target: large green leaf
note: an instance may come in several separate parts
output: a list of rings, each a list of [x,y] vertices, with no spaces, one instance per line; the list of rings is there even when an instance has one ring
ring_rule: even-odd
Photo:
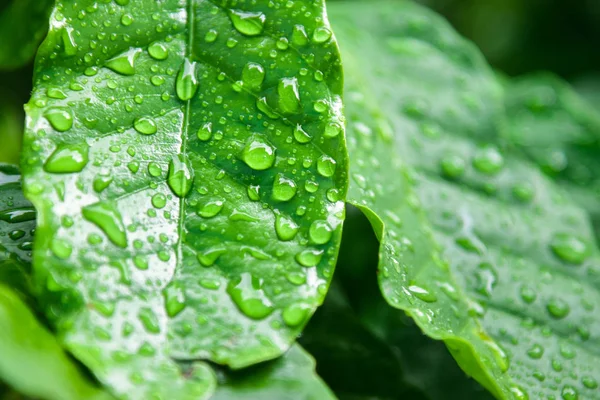
[[[329,10],[342,46],[346,70],[348,132],[352,182],[349,198],[368,215],[381,241],[379,276],[381,289],[390,305],[405,310],[429,336],[444,340],[462,368],[500,398],[598,398],[598,366],[600,319],[593,309],[600,304],[598,254],[586,213],[572,202],[532,164],[503,146],[496,129],[503,117],[501,91],[492,74],[479,53],[433,14],[411,3],[382,3],[365,5],[339,5]]]
[[[37,321],[35,316],[17,294],[5,285],[0,284],[0,382],[4,381],[23,394],[37,399],[52,400],[108,400],[112,397],[101,391],[87,380],[63,351],[53,335]]]
[[[13,0],[7,7],[0,12],[0,70],[17,68],[25,64],[33,58],[39,44],[46,34],[48,27],[48,17],[54,0]]]
[[[190,0],[91,2],[58,2],[52,16],[50,33],[39,50],[35,70],[35,87],[29,104],[23,163],[25,193],[39,211],[34,257],[34,277],[42,303],[68,349],[119,395],[134,398],[147,390],[172,398],[178,393],[208,393],[215,382],[204,363],[182,377],[173,360],[206,359],[238,368],[276,357],[288,348],[325,294],[335,264],[343,220],[347,165],[340,109],[341,75],[336,44],[329,28],[322,1],[239,3]]]
[[[591,214],[595,222],[597,232],[600,232],[600,112],[577,95],[567,83],[554,76],[547,74],[538,74],[519,78],[507,83],[505,102],[508,116],[507,135],[509,140],[517,146],[549,176],[555,179],[583,207]]]

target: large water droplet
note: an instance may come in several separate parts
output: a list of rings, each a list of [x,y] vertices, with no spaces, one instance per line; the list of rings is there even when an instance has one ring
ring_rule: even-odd
[[[60,132],[64,132],[72,128],[73,123],[73,119],[71,113],[68,109],[60,107],[52,107],[45,111],[44,115],[54,129]]]
[[[186,101],[191,99],[196,93],[198,89],[198,81],[196,75],[196,63],[191,61],[186,58],[183,63],[179,72],[177,76],[176,83],[176,91],[177,95],[182,101]]]
[[[333,230],[329,224],[324,220],[315,220],[311,225],[309,229],[309,236],[312,242],[316,244],[325,244],[330,241],[333,234]]]
[[[165,305],[167,313],[171,318],[174,317],[183,311],[186,306],[186,301],[183,289],[180,284],[176,283],[172,283],[163,291],[163,295],[165,299]]]
[[[68,56],[74,56],[77,52],[77,46],[73,32],[75,30],[71,27],[65,27],[62,31],[61,36],[63,44],[64,53]]]
[[[224,202],[223,200],[210,200],[205,203],[198,209],[197,214],[204,218],[210,218],[214,217],[221,212],[223,208]]]
[[[182,198],[188,194],[193,184],[194,172],[187,157],[181,154],[172,158],[169,164],[169,169],[167,183],[175,195]]]
[[[89,205],[83,208],[82,213],[84,218],[97,226],[105,233],[109,240],[119,247],[123,248],[127,248],[127,237],[125,227],[120,213],[112,203],[104,202]]]
[[[294,181],[285,177],[282,173],[278,173],[274,179],[273,187],[272,198],[277,201],[283,201],[283,202],[291,200],[295,195],[297,191],[296,185]]]
[[[198,139],[202,141],[207,141],[211,138],[212,134],[212,123],[208,122],[204,124],[198,129],[197,135]]]
[[[161,209],[165,207],[167,203],[167,198],[164,194],[160,193],[158,193],[153,196],[151,200],[152,204],[155,208]]]
[[[302,127],[302,126],[298,124],[294,130],[293,134],[295,139],[298,143],[304,144],[310,142],[312,138]]]
[[[412,285],[408,287],[408,289],[414,296],[423,301],[428,303],[432,303],[437,301],[437,296],[429,290],[421,286],[413,285]]]
[[[46,172],[53,173],[73,173],[82,171],[87,164],[89,160],[88,156],[89,152],[89,146],[85,143],[79,143],[75,144],[67,144],[58,146],[56,150],[49,157],[43,167]]]
[[[5,210],[0,211],[0,220],[5,222],[12,223],[18,223],[30,221],[34,221],[36,218],[36,213],[34,207],[23,207],[25,208],[20,208]]]
[[[295,25],[293,29],[292,36],[292,43],[297,46],[303,46],[307,44],[308,42],[308,36],[306,32],[305,27],[302,25]]]
[[[267,142],[267,140],[260,135],[256,134],[248,139],[242,154],[242,160],[251,168],[255,170],[265,170],[273,166],[275,159],[275,148]]]
[[[303,323],[309,316],[311,311],[311,307],[306,304],[299,303],[295,303],[283,309],[282,316],[284,321],[287,326],[293,327],[297,326]]]
[[[287,241],[291,240],[295,237],[298,232],[299,228],[297,224],[295,223],[291,217],[281,214],[277,214],[275,221],[275,227],[276,233],[279,239],[283,241]]]
[[[153,42],[148,48],[148,52],[152,58],[159,60],[163,60],[167,58],[168,56],[168,51],[166,47],[162,44],[157,42]]]
[[[273,309],[273,305],[262,289],[262,281],[248,273],[243,273],[240,278],[232,279],[227,288],[227,291],[233,301],[245,315],[253,319],[263,319],[272,313]]]
[[[128,76],[135,74],[135,61],[137,57],[141,50],[136,48],[132,48],[126,52],[107,61],[106,67],[120,74]]]
[[[530,358],[535,359],[539,359],[543,356],[544,352],[544,348],[538,344],[534,344],[533,346],[528,349],[527,353]]]
[[[570,385],[566,385],[562,388],[561,395],[562,399],[567,400],[578,400],[579,396],[578,392],[577,392],[576,388]]]
[[[334,159],[326,155],[322,155],[317,162],[317,172],[324,177],[330,177],[334,175],[336,167],[336,163]]]
[[[261,34],[264,28],[264,25],[266,18],[264,14],[260,12],[250,12],[238,10],[230,10],[229,16],[235,28],[241,33],[248,36],[255,36]]]
[[[563,233],[557,233],[552,239],[550,245],[554,254],[564,261],[573,264],[581,264],[587,258],[589,251],[587,244],[582,240],[574,235]]]
[[[242,80],[244,87],[252,89],[256,89],[260,88],[265,78],[265,71],[262,65],[255,63],[250,62],[246,64],[242,72]]]
[[[550,300],[547,304],[547,309],[551,316],[557,319],[561,319],[565,317],[569,314],[570,310],[568,304],[564,301],[560,299],[555,298]]]
[[[502,168],[504,164],[504,160],[500,152],[494,147],[489,146],[482,148],[478,149],[473,159],[473,166],[478,170],[486,174],[495,174],[499,172]]]
[[[278,87],[278,91],[279,99],[278,104],[280,109],[283,113],[290,114],[297,113],[300,109],[300,97],[298,87],[298,80],[294,77],[292,78],[284,78],[279,81]]]
[[[319,44],[319,43],[323,43],[327,41],[332,37],[332,33],[331,30],[326,27],[321,26],[321,27],[316,28],[314,32],[313,33],[313,39],[312,37],[313,42]]]
[[[134,122],[134,127],[136,131],[142,134],[147,135],[151,135],[157,133],[157,126],[154,120],[148,117],[139,117]]]

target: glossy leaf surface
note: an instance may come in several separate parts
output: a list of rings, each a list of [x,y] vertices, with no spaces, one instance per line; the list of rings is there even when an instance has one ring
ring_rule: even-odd
[[[0,70],[12,69],[20,67],[33,59],[39,44],[43,40],[48,28],[48,19],[54,0],[12,0],[9,5],[0,12]]]
[[[58,2],[51,23],[51,29],[37,56],[34,93],[27,107],[28,116],[24,150],[25,193],[39,211],[34,260],[35,280],[49,316],[69,350],[120,396],[141,397],[139,381],[148,390],[168,396],[209,394],[215,381],[207,367],[199,363],[195,375],[182,377],[172,359],[207,359],[238,368],[276,357],[285,351],[324,296],[337,257],[346,187],[346,157],[340,109],[341,75],[336,44],[328,26],[322,1],[276,2],[232,5],[227,2],[152,0],[136,2]]]
[[[382,291],[390,304],[408,312],[427,335],[444,340],[462,368],[500,398],[598,398],[598,364],[600,321],[594,307],[600,303],[598,272],[598,250],[585,212],[566,197],[537,167],[506,146],[497,131],[503,120],[501,89],[479,53],[432,13],[409,3],[383,3],[378,7],[345,4],[331,8],[330,14],[341,42],[346,71],[349,150],[352,162],[350,200],[367,214],[381,240],[379,278]]]

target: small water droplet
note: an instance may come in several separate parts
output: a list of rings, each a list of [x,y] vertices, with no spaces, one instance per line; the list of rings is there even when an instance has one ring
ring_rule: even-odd
[[[94,179],[93,184],[93,188],[96,193],[100,193],[106,189],[112,182],[113,181],[113,177],[108,175],[97,175]]]
[[[242,72],[242,80],[244,87],[247,87],[251,89],[256,89],[260,88],[265,78],[265,71],[262,65],[255,63],[250,62],[245,65]]]
[[[262,280],[247,273],[243,273],[239,278],[231,280],[227,288],[227,291],[233,301],[244,314],[250,318],[255,319],[262,319],[273,313],[273,305],[262,289]]]
[[[440,162],[440,166],[443,174],[449,178],[455,179],[459,177],[464,173],[466,166],[464,159],[458,156],[454,155],[448,155],[443,158]]]
[[[577,400],[579,397],[578,391],[573,386],[569,385],[565,385],[562,389],[561,394],[562,399],[567,400]]]
[[[292,36],[292,43],[297,46],[303,46],[307,44],[308,42],[308,36],[306,32],[305,27],[302,25],[295,25],[293,29]]]
[[[267,142],[267,140],[261,135],[255,134],[248,140],[242,154],[242,160],[251,168],[255,170],[265,170],[273,166],[275,159],[275,148]]]
[[[239,10],[230,10],[229,16],[235,28],[241,33],[248,36],[255,36],[261,34],[264,28],[264,25],[266,18],[264,14],[260,12],[251,12]]]
[[[198,81],[196,75],[196,62],[192,62],[186,58],[183,63],[179,72],[177,76],[176,83],[176,93],[180,100],[185,101],[190,100],[196,93],[198,89]]]
[[[549,301],[547,305],[547,309],[551,316],[557,319],[561,319],[565,317],[569,314],[570,310],[568,304],[564,301],[560,299],[554,298]]]
[[[197,135],[198,139],[202,141],[208,141],[212,136],[212,123],[208,122],[204,124],[198,129]]]
[[[304,144],[310,142],[312,138],[302,127],[301,125],[297,125],[293,133],[295,140],[299,143]]]
[[[497,173],[501,170],[504,165],[504,159],[500,152],[496,148],[491,146],[487,146],[479,149],[476,152],[473,159],[473,166],[478,170],[483,173],[492,175]]]
[[[135,61],[137,57],[141,50],[136,48],[132,48],[124,53],[111,59],[106,62],[106,67],[118,73],[126,76],[130,76],[135,74]]]
[[[57,257],[64,260],[68,259],[71,255],[73,249],[70,243],[65,240],[55,238],[51,241],[50,248],[53,254]]]
[[[169,164],[169,169],[167,183],[175,195],[181,198],[185,197],[191,189],[194,177],[194,172],[190,164],[189,159],[184,155],[180,154],[174,157],[173,157]]]
[[[109,240],[119,247],[123,248],[127,248],[127,239],[125,227],[123,223],[122,216],[113,204],[105,202],[85,206],[82,210],[83,217],[100,228],[105,233]]]
[[[515,400],[529,400],[529,397],[527,393],[521,388],[517,386],[511,386],[510,391],[513,395]]]
[[[342,129],[342,128],[339,123],[334,122],[333,123],[329,123],[326,127],[324,133],[324,137],[328,138],[332,138],[336,137],[341,133]]]
[[[327,41],[332,37],[332,33],[331,30],[326,27],[317,27],[313,33],[313,39],[312,37],[313,42],[319,44],[319,43],[323,43]]]
[[[413,285],[412,285],[408,287],[408,289],[415,297],[423,301],[428,303],[432,303],[437,301],[437,297],[434,293],[427,289],[421,286]]]
[[[159,321],[155,313],[149,308],[141,308],[138,314],[138,318],[144,327],[147,332],[156,334],[160,333],[160,326]]]
[[[72,127],[73,123],[73,119],[70,110],[60,107],[52,107],[45,111],[44,115],[54,129],[60,132],[68,131]]]
[[[168,316],[172,318],[179,314],[184,310],[186,306],[186,302],[185,295],[183,289],[180,284],[176,283],[172,283],[163,291],[163,295],[165,300],[165,305]]]
[[[589,389],[594,389],[598,388],[598,383],[596,379],[590,376],[586,376],[582,377],[582,382],[585,387]]]
[[[527,285],[522,285],[520,291],[520,295],[524,302],[528,303],[526,304],[530,304],[532,303],[536,300],[537,296],[537,295],[534,289]]]
[[[295,303],[283,309],[282,316],[285,324],[291,327],[297,326],[303,323],[309,316],[311,311],[311,307],[306,304],[300,303]]]
[[[162,168],[158,163],[154,162],[150,162],[148,165],[148,173],[153,177],[158,177],[162,175]]]
[[[534,344],[531,348],[528,349],[527,353],[530,358],[535,359],[539,359],[543,356],[544,352],[544,348],[538,344]]]
[[[153,196],[151,200],[152,204],[155,208],[161,209],[165,207],[167,203],[167,198],[164,194],[160,193],[158,193],[154,195]]]
[[[53,173],[73,173],[83,171],[89,160],[89,146],[85,143],[78,143],[76,144],[72,144],[60,145],[50,156],[45,163],[43,168],[46,172]]]

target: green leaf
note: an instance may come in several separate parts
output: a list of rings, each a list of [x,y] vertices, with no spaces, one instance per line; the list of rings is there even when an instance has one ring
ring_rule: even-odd
[[[326,400],[336,398],[329,389],[315,373],[315,363],[312,357],[298,345],[293,345],[284,355],[276,360],[236,371],[220,371],[219,376],[219,386],[211,400],[260,399],[271,400],[288,400],[303,399]]]
[[[34,315],[16,293],[4,285],[0,283],[0,380],[8,383],[22,394],[36,398],[47,400],[109,400],[111,397],[90,383],[75,366],[71,359],[67,356],[51,333],[37,321]]]
[[[581,98],[567,83],[552,75],[546,74],[538,74],[518,78],[507,83],[505,101],[508,117],[507,135],[509,141],[517,146],[549,176],[553,178],[583,207],[591,214],[600,238],[600,145],[600,112]]]
[[[279,3],[233,6],[228,2],[145,1],[131,2],[58,2],[51,21],[51,30],[38,52],[24,144],[23,167],[25,193],[39,211],[34,257],[34,279],[47,313],[68,349],[104,383],[122,397],[141,397],[153,390],[173,399],[176,393],[209,393],[215,381],[205,364],[198,364],[197,380],[182,375],[173,361],[205,359],[239,368],[279,356],[289,347],[325,294],[335,264],[343,220],[347,165],[340,107],[341,78],[337,47],[327,23],[323,1],[298,1],[285,8]]]
[[[16,167],[5,164],[0,164],[0,282],[10,286],[14,290],[18,291],[23,296],[29,296],[31,289],[29,278],[32,242],[32,234],[35,227],[35,211],[30,203],[23,197],[20,180],[20,174]]]
[[[406,311],[428,336],[444,340],[461,367],[499,398],[597,398],[600,319],[593,309],[600,302],[599,255],[585,212],[573,203],[531,163],[503,144],[496,126],[502,126],[502,92],[479,53],[433,14],[411,3],[383,3],[376,8],[373,4],[331,7],[330,14],[342,46],[347,78],[346,90],[349,152],[352,158],[350,200],[365,212],[381,239],[379,281],[384,296],[391,305]]]
[[[23,130],[22,110],[19,112],[18,108],[11,102],[5,101],[5,97],[12,98],[14,94],[9,91],[0,90],[0,143],[2,143],[0,150],[0,163],[18,164],[19,160],[19,154]],[[9,78],[9,76],[2,76],[2,78]]]
[[[30,61],[34,56],[39,44],[47,33],[48,27],[48,18],[51,8],[54,4],[54,0],[13,0],[7,7],[0,12],[0,70],[7,69],[14,69],[20,67]]]

